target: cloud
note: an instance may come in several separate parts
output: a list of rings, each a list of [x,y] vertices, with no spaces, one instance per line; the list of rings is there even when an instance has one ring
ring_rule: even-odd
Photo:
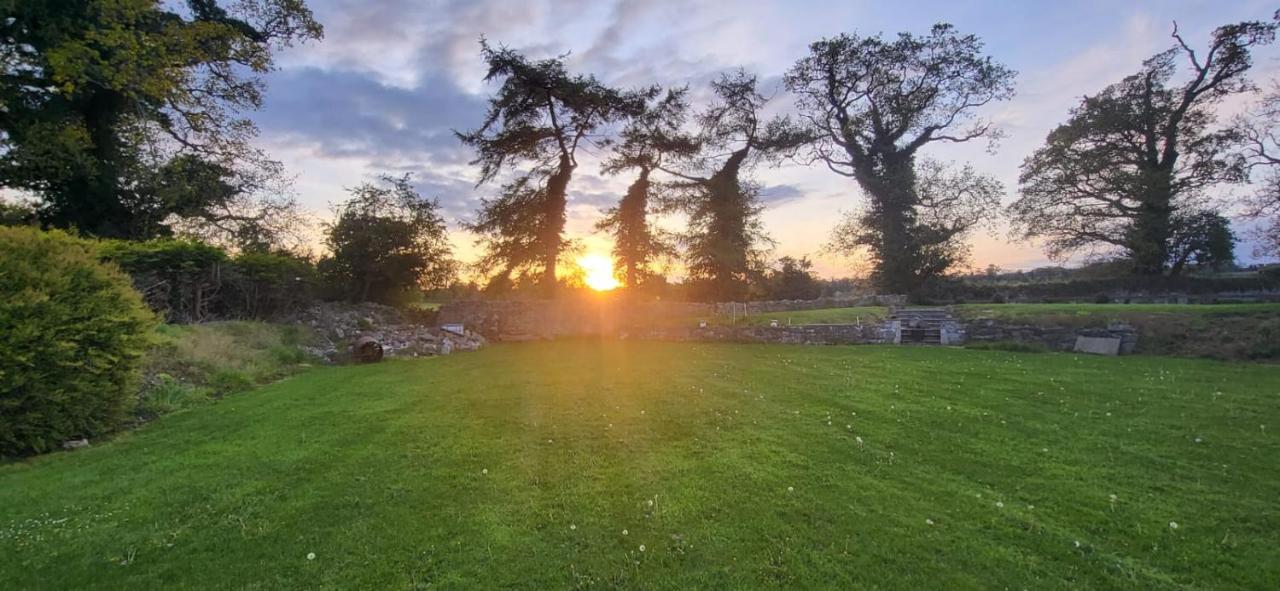
[[[792,201],[803,198],[807,195],[803,190],[793,185],[780,184],[782,185],[771,185],[763,187],[759,192],[759,196],[762,202],[768,207],[780,205]]]
[[[270,77],[266,106],[255,118],[262,131],[277,138],[312,145],[322,154],[340,158],[356,156],[378,159],[422,158],[429,162],[459,163],[468,159],[451,129],[473,125],[482,118],[485,106],[484,99],[464,92],[446,79],[429,77],[413,88],[403,88],[380,83],[372,73],[305,68],[278,72]]]

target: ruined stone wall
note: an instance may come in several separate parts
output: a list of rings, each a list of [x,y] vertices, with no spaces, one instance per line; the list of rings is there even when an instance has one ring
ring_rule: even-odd
[[[887,324],[834,324],[828,325],[756,326],[721,326],[653,328],[622,335],[625,338],[634,338],[646,340],[759,343],[822,345],[879,344],[893,343],[894,334]]]
[[[1042,346],[1051,351],[1070,351],[1074,349],[1077,336],[1120,338],[1120,354],[1131,354],[1136,346],[1138,334],[1135,328],[1126,324],[1113,324],[1107,327],[1080,327],[1013,323],[992,319],[978,319],[965,322],[963,339],[967,342],[1016,342]]]
[[[501,340],[518,340],[582,336],[613,336],[647,330],[696,326],[698,320],[724,319],[771,312],[876,305],[901,305],[905,299],[901,296],[865,296],[854,298],[826,298],[811,300],[709,304],[682,302],[632,302],[608,297],[581,299],[551,300],[507,300],[462,301],[445,304],[440,310],[437,319],[440,324],[459,323],[488,337]]]

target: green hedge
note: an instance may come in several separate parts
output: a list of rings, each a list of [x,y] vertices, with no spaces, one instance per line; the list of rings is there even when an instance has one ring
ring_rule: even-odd
[[[126,275],[112,265],[102,263],[93,244],[57,231],[43,232],[32,228],[0,227],[0,457],[50,451],[71,438],[92,437],[111,431],[124,420],[135,388],[140,360],[155,320]]]
[[[316,281],[315,265],[304,258],[282,253],[243,253],[233,258],[217,247],[194,241],[160,239],[148,241],[104,241],[100,250],[103,259],[117,264],[132,277],[134,284],[152,308],[170,322],[191,323],[213,320],[277,318],[305,307],[313,301]]]

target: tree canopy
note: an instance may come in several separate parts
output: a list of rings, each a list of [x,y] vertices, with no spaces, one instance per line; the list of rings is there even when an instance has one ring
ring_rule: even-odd
[[[666,161],[692,156],[697,148],[695,140],[682,130],[688,111],[687,88],[672,89],[660,97],[656,96],[623,129],[610,157],[604,164],[602,171],[607,175],[635,171],[636,176],[617,206],[606,211],[596,228],[609,232],[614,239],[613,255],[619,275],[627,287],[636,288],[653,275],[651,266],[656,260],[675,256],[676,250],[672,238],[650,223],[649,212],[660,209],[666,184],[652,180],[651,175]]]
[[[264,206],[254,199],[280,176],[279,165],[249,143],[257,130],[242,114],[260,107],[263,88],[261,76],[272,68],[273,51],[297,41],[320,38],[323,31],[301,0],[242,0],[232,3],[201,0],[173,3],[145,0],[39,2],[0,0],[0,104],[0,186],[36,194],[40,200],[40,217],[46,225],[75,228],[93,235],[140,238],[171,233],[170,216],[230,226],[262,221],[290,201],[276,197]]]
[[[1257,182],[1257,189],[1244,199],[1245,217],[1262,222],[1256,233],[1261,242],[1259,252],[1280,257],[1280,83],[1273,82],[1271,87],[1248,114],[1238,118],[1235,125],[1244,143],[1242,153],[1247,171]]]
[[[1022,164],[1021,196],[1011,207],[1015,232],[1023,238],[1043,241],[1051,257],[1060,259],[1080,251],[1122,255],[1138,274],[1180,273],[1189,257],[1187,244],[1222,245],[1220,224],[1206,190],[1220,184],[1242,182],[1246,177],[1244,163],[1231,152],[1240,135],[1235,130],[1216,126],[1214,107],[1225,98],[1254,88],[1245,75],[1251,66],[1251,48],[1274,40],[1276,23],[1246,22],[1216,28],[1207,50],[1202,53],[1192,48],[1174,27],[1174,46],[1148,59],[1139,72],[1082,100],[1063,124],[1051,131],[1043,145]],[[1221,259],[1221,252],[1214,255],[1202,250],[1197,258]],[[1187,74],[1178,79],[1180,68]]]
[[[808,136],[784,116],[763,120],[760,113],[769,100],[757,91],[757,77],[740,70],[732,74],[725,74],[711,84],[717,99],[698,115],[697,151],[662,169],[676,177],[670,205],[689,214],[689,229],[681,239],[686,248],[685,261],[690,280],[698,285],[697,296],[706,299],[725,301],[745,298],[749,281],[763,271],[763,245],[770,243],[760,218],[761,210],[756,183],[742,177],[761,161],[774,161],[793,152],[808,140]]]
[[[438,202],[420,196],[412,184],[411,176],[383,176],[375,183],[365,183],[349,190],[351,199],[335,208],[335,221],[327,227],[326,243],[332,255],[320,261],[318,269],[342,290],[341,296],[354,301],[391,301],[399,292],[407,290],[445,288],[454,277],[456,266],[452,258],[445,222],[439,214]]]
[[[901,33],[894,39],[844,34],[812,43],[808,54],[789,70],[785,79],[815,137],[811,156],[836,173],[855,180],[870,200],[862,214],[852,220],[858,230],[836,238],[837,244],[856,237],[846,246],[867,247],[875,263],[874,276],[882,287],[895,292],[910,292],[929,279],[950,269],[962,256],[939,256],[940,251],[955,244],[953,226],[933,227],[920,197],[915,155],[931,143],[958,143],[999,137],[995,127],[976,116],[976,110],[991,103],[1012,98],[1015,73],[984,54],[983,43],[974,35],[961,35],[950,24],[936,24],[926,36]],[[983,201],[982,217],[991,214]]]
[[[502,80],[501,86],[491,98],[488,112],[480,127],[470,132],[456,132],[460,140],[478,152],[473,164],[480,165],[480,184],[488,183],[508,169],[526,165],[525,172],[503,186],[499,197],[484,200],[478,217],[467,227],[478,234],[484,253],[478,264],[480,270],[503,278],[537,272],[540,284],[549,293],[554,293],[558,261],[567,244],[564,235],[568,185],[578,164],[578,150],[585,144],[597,142],[592,134],[601,126],[642,111],[645,100],[655,91],[625,92],[605,86],[593,76],[568,74],[562,57],[533,61],[506,47],[494,47],[482,40],[482,54],[489,68],[485,81]]]

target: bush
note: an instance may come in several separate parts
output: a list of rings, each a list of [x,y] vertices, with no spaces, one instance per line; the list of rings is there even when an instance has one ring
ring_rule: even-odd
[[[307,259],[287,254],[254,252],[241,254],[232,260],[221,248],[195,241],[159,239],[147,241],[105,241],[101,249],[103,259],[117,264],[130,275],[136,288],[142,292],[149,306],[172,323],[195,323],[218,319],[261,319],[276,318],[306,307],[312,303],[316,278],[315,268]]]
[[[214,317],[218,291],[221,286],[221,270],[228,257],[221,249],[200,242],[169,239],[158,239],[147,241],[104,240],[100,248],[102,259],[119,265],[131,277],[134,285],[143,295],[148,305],[171,322],[198,322]]]
[[[0,457],[52,450],[68,439],[97,436],[115,429],[126,416],[154,318],[132,286],[128,277],[112,266],[101,263],[93,245],[60,232],[42,232],[32,228],[0,227]]]
[[[304,308],[314,301],[316,278],[315,267],[306,259],[288,254],[252,252],[239,255],[230,263],[226,277],[227,290],[220,297],[220,309],[225,317],[232,318],[265,319],[278,317]]]

